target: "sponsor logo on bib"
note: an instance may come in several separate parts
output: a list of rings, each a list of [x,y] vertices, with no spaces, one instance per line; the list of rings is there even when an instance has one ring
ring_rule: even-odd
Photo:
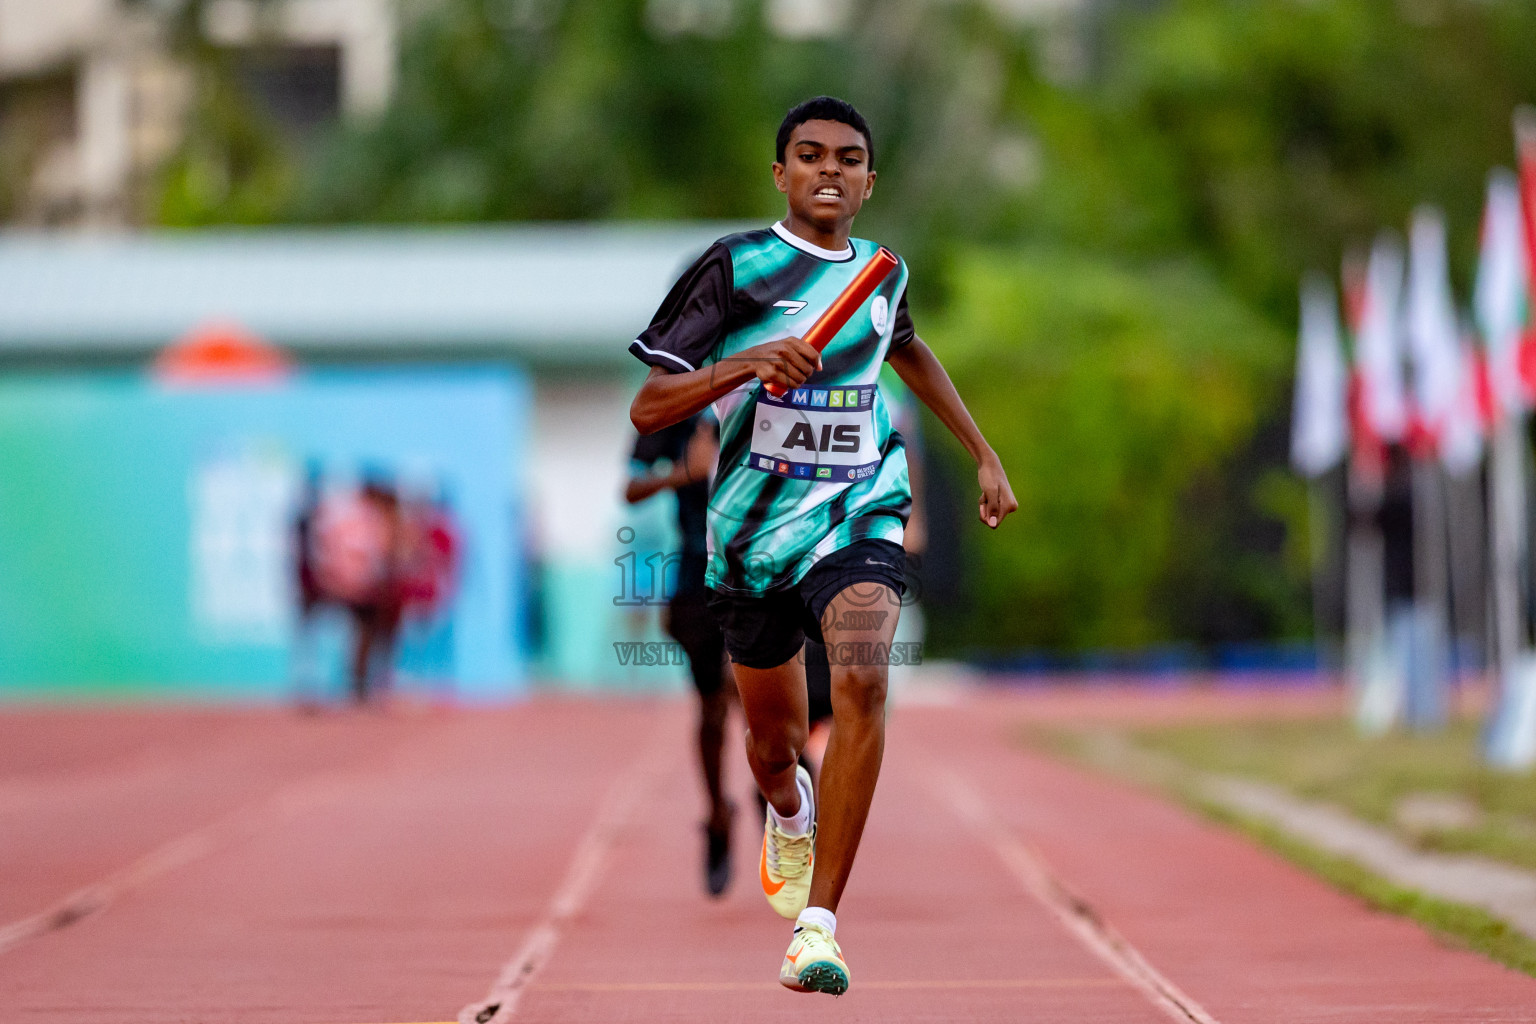
[[[875,435],[874,408],[876,388],[868,386],[848,388],[816,389],[794,388],[780,398],[761,393],[756,400],[749,466],[766,472],[795,479],[828,481],[863,480],[875,474],[881,457]]]

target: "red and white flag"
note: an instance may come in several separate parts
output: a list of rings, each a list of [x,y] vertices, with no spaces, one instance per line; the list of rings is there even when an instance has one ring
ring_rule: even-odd
[[[1404,379],[1404,345],[1401,309],[1404,253],[1397,241],[1385,234],[1378,238],[1371,251],[1360,301],[1359,323],[1355,347],[1355,362],[1359,380],[1358,407],[1359,427],[1366,436],[1357,438],[1357,447],[1367,442],[1392,443],[1404,440],[1408,430],[1409,408]]]
[[[1422,207],[1415,211],[1411,229],[1406,316],[1406,332],[1413,373],[1413,399],[1416,433],[1432,454],[1438,455],[1451,473],[1460,477],[1476,466],[1482,455],[1482,433],[1475,383],[1463,348],[1451,290],[1446,253],[1446,231],[1443,216],[1436,208]]]
[[[1518,178],[1505,169],[1495,169],[1489,176],[1487,197],[1481,231],[1481,247],[1473,300],[1474,315],[1487,352],[1488,374],[1497,417],[1514,415],[1529,405],[1531,390],[1521,369],[1530,361],[1521,357],[1530,328],[1530,272]]]
[[[1310,274],[1303,284],[1301,294],[1301,318],[1297,357],[1292,430],[1291,460],[1298,472],[1307,477],[1319,476],[1337,465],[1346,454],[1348,443],[1347,397],[1348,373],[1342,349],[1336,297],[1325,278]]]
[[[1525,298],[1524,327],[1520,342],[1519,366],[1528,404],[1536,404],[1536,307],[1536,257],[1536,108],[1522,107],[1515,112],[1515,125],[1525,278]]]

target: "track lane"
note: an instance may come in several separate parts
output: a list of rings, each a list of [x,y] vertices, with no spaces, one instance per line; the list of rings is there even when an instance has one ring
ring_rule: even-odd
[[[324,715],[305,718],[284,710],[227,711],[147,709],[33,711],[0,712],[0,887],[0,930],[59,906],[67,897],[111,877],[223,819],[251,809],[299,781],[355,762],[420,731],[431,715]]]
[[[0,963],[0,1020],[130,1024],[282,1024],[449,1020],[468,995],[483,989],[511,945],[540,914],[586,819],[607,785],[667,714],[648,702],[613,702],[599,712],[585,702],[537,702],[511,711],[448,713],[413,736],[259,832],[126,896],[107,912],[13,950]]]
[[[965,830],[921,786],[914,747],[891,741],[881,784],[840,916],[839,932],[854,978],[849,994],[836,999],[790,993],[776,983],[779,959],[790,938],[791,923],[773,913],[757,888],[757,855],[761,832],[744,800],[736,836],[734,885],[724,900],[708,900],[702,890],[700,796],[686,747],[679,749],[648,817],[625,828],[584,913],[571,922],[556,954],[524,993],[516,1020],[553,1024],[582,1021],[729,1022],[756,1024],[807,1011],[829,1021],[1011,1021],[1167,1024],[1144,997],[1078,944],[1012,880],[987,847]],[[750,785],[740,756],[729,758],[733,794]]]
[[[543,921],[602,802],[653,742],[668,755],[614,832],[583,901],[562,923],[558,942],[523,996],[515,1021],[761,1021],[811,1009],[821,1018],[898,1023],[960,1019],[1167,1024],[1168,1016],[1094,955],[1022,885],[986,828],[977,828],[933,780],[947,771],[969,788],[999,833],[1031,849],[1168,980],[1222,1024],[1536,1021],[1536,981],[1436,943],[1411,923],[1368,911],[1243,840],[1152,795],[1027,752],[1015,742],[1018,726],[1040,710],[1032,696],[967,698],[951,709],[900,707],[893,716],[885,771],[838,930],[853,967],[854,989],[839,1000],[785,993],[773,980],[789,929],[755,892],[756,840],[739,751],[728,759],[732,791],[742,803],[735,890],[723,901],[706,901],[699,877],[701,799],[694,776],[688,703],[541,701],[507,711],[449,712],[433,722],[406,720],[398,748],[376,747],[266,827],[129,893],[105,912],[0,956],[0,1022],[275,1024],[440,1024],[480,994]],[[361,749],[379,737],[362,718],[349,724]],[[228,745],[265,741],[239,727],[224,734]]]
[[[1030,752],[1019,741],[1024,725],[1036,718],[1029,697],[991,696],[963,702],[952,709],[908,709],[898,728],[913,731],[942,762],[969,779],[1004,824],[1030,844],[1134,946],[1224,1024],[1373,1024],[1385,1020],[1461,1024],[1468,1021],[1536,1022],[1536,981],[1467,951],[1449,948],[1411,921],[1369,909],[1230,830],[1214,825],[1154,794]]]

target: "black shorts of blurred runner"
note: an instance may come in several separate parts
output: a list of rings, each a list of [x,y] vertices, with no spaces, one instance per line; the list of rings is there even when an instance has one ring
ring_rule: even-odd
[[[804,648],[804,661],[808,695],[809,724],[813,732],[819,724],[830,721],[832,717],[831,690],[831,672],[827,649],[824,644],[808,638]]]
[[[665,609],[663,623],[667,632],[682,648],[688,659],[690,674],[695,689],[701,699],[716,697],[724,685],[727,673],[723,635],[713,616],[707,608],[705,590],[676,593]]]

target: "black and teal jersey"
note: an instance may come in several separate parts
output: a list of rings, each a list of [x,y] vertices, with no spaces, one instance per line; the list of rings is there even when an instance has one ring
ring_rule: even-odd
[[[775,400],[755,378],[714,403],[721,430],[721,449],[708,512],[708,586],[723,593],[751,596],[795,584],[821,558],[866,537],[900,543],[911,504],[905,449],[877,385],[886,355],[915,338],[905,299],[908,267],[902,260],[822,352],[823,368],[792,392]],[[630,351],[647,364],[675,373],[723,364],[755,344],[804,333],[877,251],[876,243],[854,238],[842,253],[818,248],[776,224],[772,227],[720,239],[686,270],[663,302],[649,327],[631,344]]]

